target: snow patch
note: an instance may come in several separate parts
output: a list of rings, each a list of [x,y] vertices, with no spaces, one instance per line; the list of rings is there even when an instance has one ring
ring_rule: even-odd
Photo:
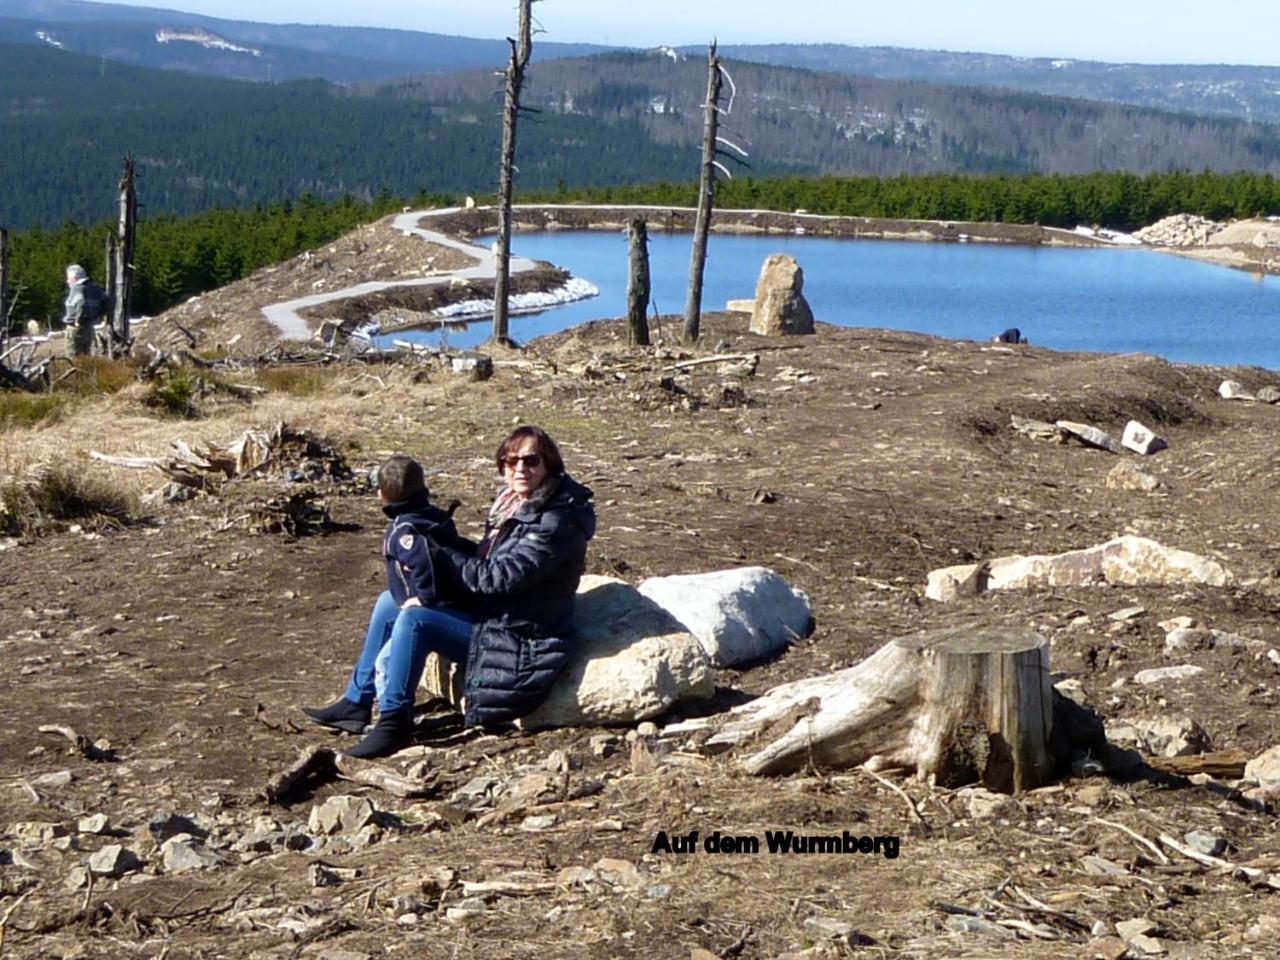
[[[510,313],[531,313],[568,303],[599,296],[599,290],[595,285],[582,278],[571,277],[561,286],[554,290],[511,295],[508,300]],[[435,318],[460,318],[494,313],[494,303],[493,299],[476,299],[451,304],[432,312]]]
[[[176,30],[168,28],[162,28],[156,32],[155,38],[157,43],[186,42],[197,43],[207,49],[218,49],[233,52],[250,54],[255,57],[261,57],[261,51],[257,49],[239,46],[213,34],[201,29]]]
[[[54,36],[43,30],[38,30],[35,34],[37,38],[59,49],[65,49],[64,44],[57,40]]]

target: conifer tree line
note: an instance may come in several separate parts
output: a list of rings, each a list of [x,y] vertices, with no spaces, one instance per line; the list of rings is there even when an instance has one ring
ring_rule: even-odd
[[[1142,176],[1119,172],[1081,175],[841,177],[734,178],[717,186],[718,209],[806,210],[814,214],[1030,224],[1069,228],[1083,224],[1133,231],[1174,213],[1191,213],[1219,220],[1280,213],[1280,181],[1265,174],[1167,173]],[[187,217],[144,217],[138,228],[134,307],[139,315],[153,315],[199,293],[230,283],[264,266],[283,261],[408,204],[418,207],[450,205],[457,198],[422,194],[405,201],[384,191],[370,202],[347,197],[327,203],[307,194],[295,201],[246,209],[215,209]],[[10,232],[10,292],[18,300],[12,315],[16,322],[53,319],[61,316],[63,267],[78,261],[100,280],[105,236],[115,225],[105,221],[92,227],[68,223],[58,228]],[[698,201],[696,182],[525,192],[521,201],[692,206]]]

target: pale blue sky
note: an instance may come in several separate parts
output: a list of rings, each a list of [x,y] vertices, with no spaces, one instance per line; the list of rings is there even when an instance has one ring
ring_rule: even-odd
[[[1201,0],[1075,0],[1069,3],[1037,3],[1032,0],[899,0],[895,2],[838,2],[834,0],[625,0],[542,0],[533,7],[548,40],[593,42],[632,46],[703,43],[715,36],[723,43],[828,42],[1136,62],[1217,62],[1280,65],[1280,0],[1239,0],[1208,4]],[[236,19],[392,27],[476,37],[501,37],[514,31],[515,0],[386,0],[362,5],[343,0],[179,0],[169,3],[124,1],[136,5],[165,7]]]

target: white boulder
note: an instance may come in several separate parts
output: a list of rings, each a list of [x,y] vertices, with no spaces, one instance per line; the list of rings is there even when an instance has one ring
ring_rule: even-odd
[[[586,575],[580,585],[575,606],[575,652],[561,677],[557,680],[547,701],[520,722],[525,728],[633,723],[660,715],[680,700],[710,697],[714,691],[713,667],[699,642],[659,606],[622,580]]]
[[[1166,547],[1150,539],[1126,535],[1097,546],[1056,555],[1011,556],[990,560],[985,576],[976,578],[984,590],[1088,586],[1100,582],[1129,586],[1201,584],[1212,586],[1224,586],[1232,582],[1232,574],[1217,561],[1186,551]],[[927,598],[942,601],[953,600],[962,593],[963,585],[972,581],[978,565],[968,564],[943,568],[929,572],[926,593]]]
[[[1168,447],[1167,441],[1136,420],[1130,420],[1126,425],[1122,437],[1121,444],[1125,448],[1142,455],[1149,455]]]
[[[701,574],[649,578],[638,586],[639,593],[666,611],[698,640],[714,664],[719,667],[740,665],[772,656],[780,652],[795,638],[808,635],[813,629],[812,609],[807,595],[791,586],[776,572],[762,567],[746,567]]]

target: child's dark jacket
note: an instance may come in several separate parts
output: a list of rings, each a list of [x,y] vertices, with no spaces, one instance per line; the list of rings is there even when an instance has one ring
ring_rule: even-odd
[[[383,512],[391,519],[383,539],[382,553],[386,562],[387,588],[398,608],[413,600],[424,606],[439,606],[448,602],[449,597],[442,595],[442,585],[435,573],[428,541],[474,555],[475,545],[460,537],[451,518],[451,511],[445,511],[431,504],[425,491],[405,501],[383,505]]]

